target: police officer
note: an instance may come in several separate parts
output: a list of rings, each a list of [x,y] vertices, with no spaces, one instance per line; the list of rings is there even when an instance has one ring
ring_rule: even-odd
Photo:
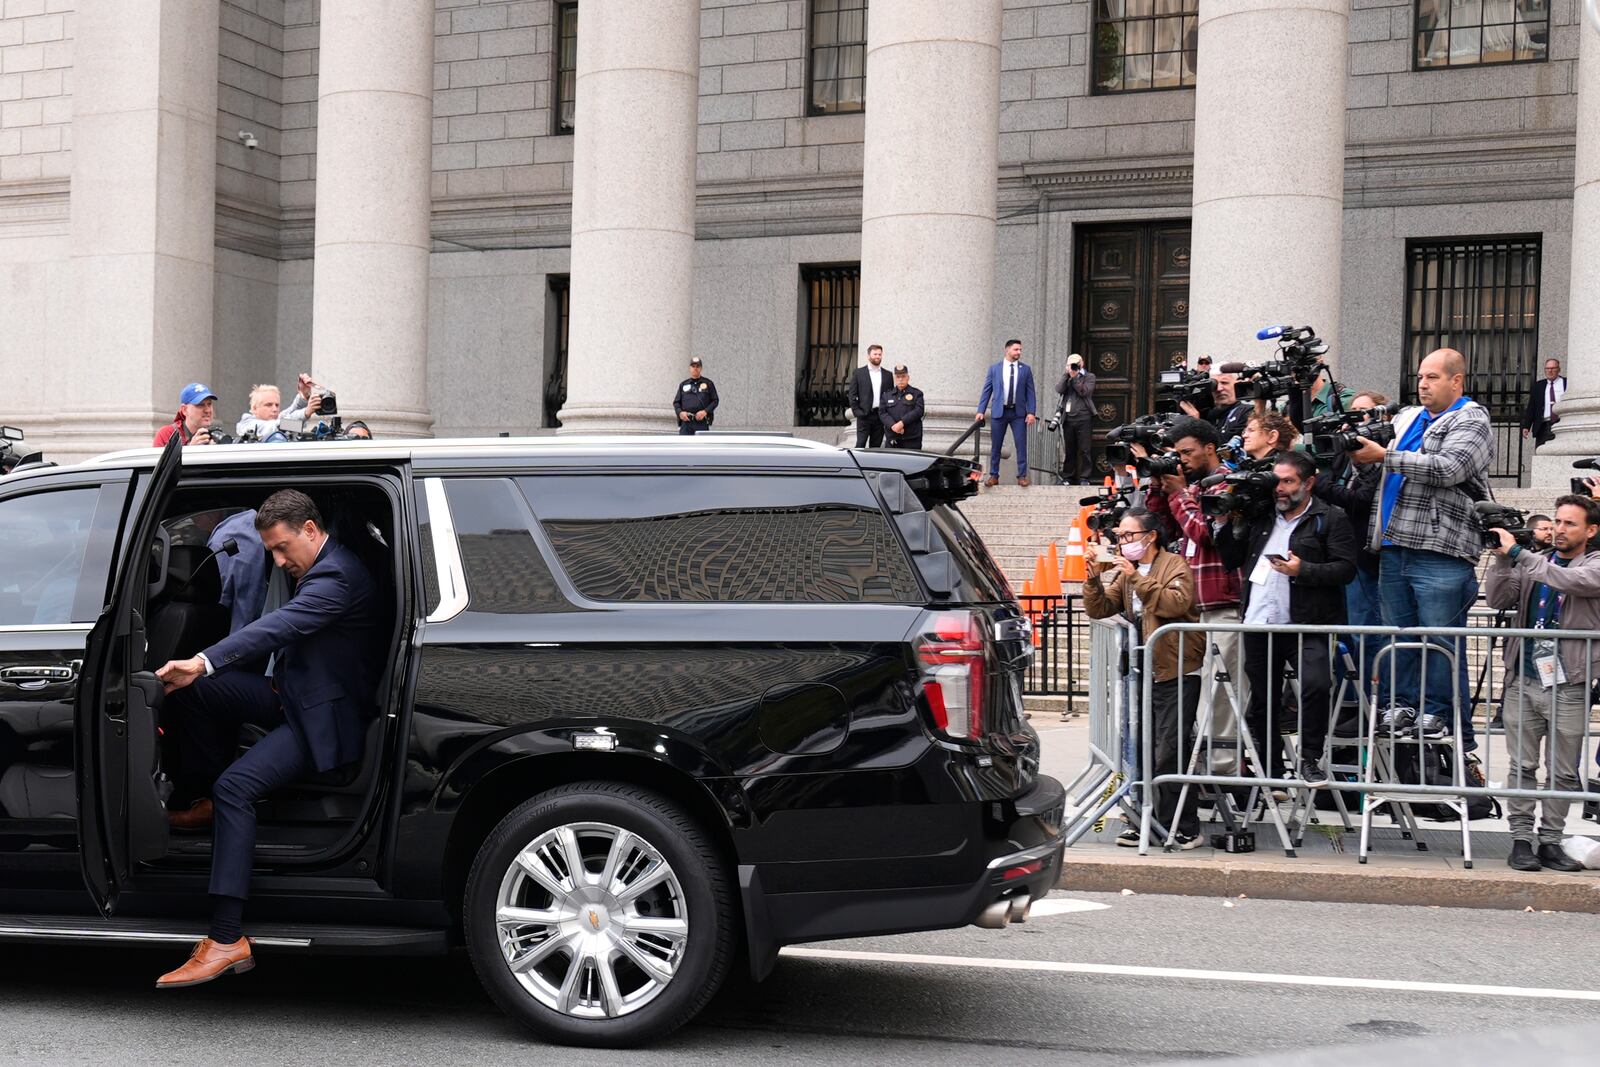
[[[715,385],[710,379],[702,376],[702,361],[698,356],[690,360],[690,376],[680,384],[674,398],[673,405],[679,424],[679,435],[691,435],[711,428],[719,399]]]
[[[909,385],[909,372],[906,364],[895,365],[893,387],[886,390],[880,406],[881,417],[886,431],[886,447],[916,450],[922,448],[924,406],[923,391]]]

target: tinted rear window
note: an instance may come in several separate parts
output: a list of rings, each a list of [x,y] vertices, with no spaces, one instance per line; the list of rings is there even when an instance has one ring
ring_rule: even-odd
[[[1005,575],[965,516],[953,505],[939,504],[930,509],[933,522],[945,541],[962,577],[962,588],[955,591],[957,600],[972,602],[997,602],[1015,600],[1015,595]]]
[[[581,594],[596,600],[626,602],[843,603],[915,603],[923,599],[909,560],[863,479],[857,476],[792,476],[688,472],[666,475],[533,476],[519,480],[567,575]]]

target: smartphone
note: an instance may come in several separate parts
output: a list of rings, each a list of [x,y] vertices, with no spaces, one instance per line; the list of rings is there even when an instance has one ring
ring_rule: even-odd
[[[1570,482],[1571,493],[1577,495],[1588,497],[1593,497],[1586,480],[1582,478],[1572,478]]]
[[[1281,563],[1287,563],[1287,556],[1276,553],[1268,553],[1265,558],[1272,562]]]

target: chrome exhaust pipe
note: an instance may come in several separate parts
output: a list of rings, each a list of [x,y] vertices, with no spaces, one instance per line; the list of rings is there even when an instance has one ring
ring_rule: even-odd
[[[973,925],[987,929],[1002,929],[1007,925],[1011,907],[1011,900],[1002,899],[993,903],[984,909],[976,919]]]
[[[1031,911],[1032,898],[1025,895],[1011,898],[1007,916],[1007,922],[1018,924],[1025,923]]]

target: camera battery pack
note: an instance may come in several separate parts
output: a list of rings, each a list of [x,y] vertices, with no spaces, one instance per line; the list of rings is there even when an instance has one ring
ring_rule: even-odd
[[[1237,854],[1254,852],[1256,848],[1256,836],[1254,832],[1249,830],[1238,830],[1214,834],[1210,838],[1210,844],[1213,849],[1223,852]]]

